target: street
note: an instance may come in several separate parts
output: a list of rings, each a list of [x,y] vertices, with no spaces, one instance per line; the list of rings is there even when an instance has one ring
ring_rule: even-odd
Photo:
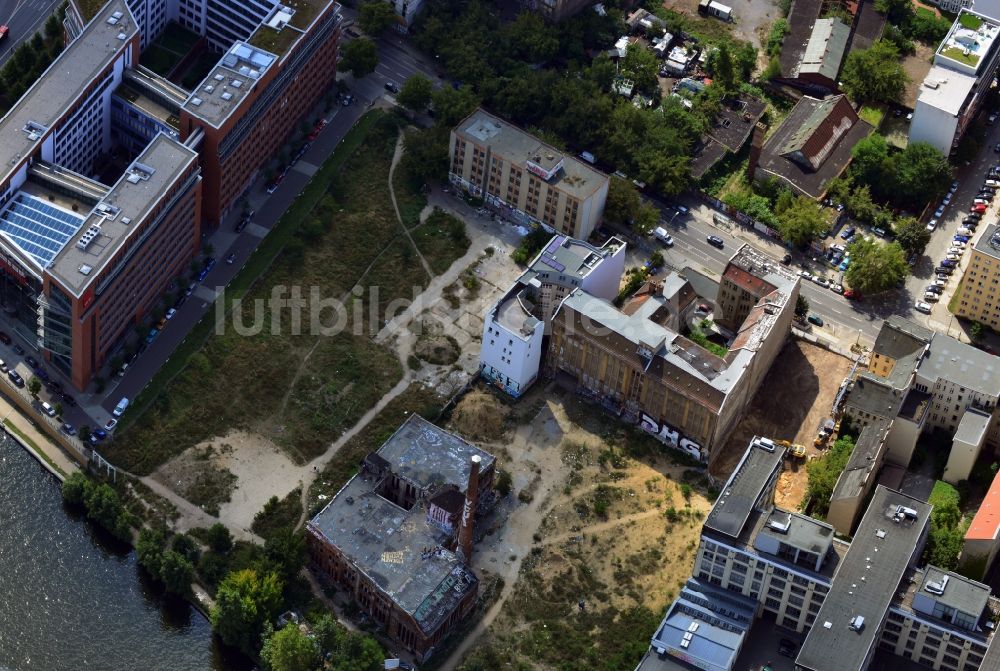
[[[17,47],[23,42],[30,39],[34,34],[42,28],[46,20],[58,7],[62,0],[16,0],[12,2],[8,0],[0,11],[0,25],[7,25],[9,29],[8,35],[0,44],[0,68],[4,65]]]

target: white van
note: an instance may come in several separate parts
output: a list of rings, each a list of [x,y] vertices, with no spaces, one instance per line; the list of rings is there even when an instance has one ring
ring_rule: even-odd
[[[127,408],[129,404],[129,400],[127,398],[123,397],[119,402],[113,411],[113,415],[116,417],[120,417],[124,413]]]
[[[46,402],[41,402],[41,408],[44,413],[50,417],[54,417],[56,414],[55,408]]]
[[[654,231],[654,236],[667,247],[671,247],[674,245],[674,241],[672,237],[665,228],[661,227],[657,227]]]
[[[590,152],[585,151],[580,153],[580,158],[592,165],[594,165],[596,161],[595,156]]]

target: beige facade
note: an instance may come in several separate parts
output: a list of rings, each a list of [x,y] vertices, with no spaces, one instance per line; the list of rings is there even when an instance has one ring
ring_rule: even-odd
[[[609,186],[609,177],[578,160],[550,146],[508,122],[479,109],[465,119],[450,134],[450,182],[475,196],[483,198],[485,204],[506,218],[525,225],[542,224],[551,230],[583,240],[588,238],[601,220]]]
[[[979,322],[995,331],[1000,331],[1000,233],[995,223],[987,227],[979,241],[973,248],[962,280],[955,312],[956,316]]]

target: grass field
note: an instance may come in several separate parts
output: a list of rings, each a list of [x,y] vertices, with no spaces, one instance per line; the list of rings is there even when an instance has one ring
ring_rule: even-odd
[[[214,313],[199,323],[136,402],[136,419],[107,449],[107,459],[142,475],[190,446],[236,427],[256,432],[274,441],[300,462],[320,454],[403,376],[396,354],[375,344],[369,336],[383,319],[381,311],[394,298],[411,298],[412,287],[426,286],[428,279],[409,242],[403,237],[388,195],[388,171],[400,123],[395,116],[373,111],[356,125],[228,287],[225,299],[233,317],[213,332]],[[286,288],[278,295],[288,298],[295,289],[305,301],[297,331],[290,309],[275,310],[269,300],[275,287]],[[466,249],[453,245],[437,245],[432,267],[444,267]],[[321,307],[313,313],[307,302],[313,293],[328,304],[347,298],[343,312]],[[243,329],[259,324],[260,333],[241,336],[235,325]]]

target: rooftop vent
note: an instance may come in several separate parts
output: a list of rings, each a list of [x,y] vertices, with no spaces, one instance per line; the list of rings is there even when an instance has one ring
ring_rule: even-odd
[[[226,101],[228,101],[232,99],[233,98],[233,94],[229,92],[225,92],[221,94],[221,98]]]
[[[214,86],[210,84],[206,85],[205,85],[203,90],[208,93],[212,93],[214,90]]]
[[[117,17],[113,15],[107,19],[106,23],[110,25],[115,25],[119,23],[120,17]]]
[[[121,19],[124,15],[123,11],[117,10],[113,12],[112,16],[117,19]]]
[[[120,212],[120,208],[116,206],[101,202],[95,207],[95,211],[99,214],[112,221]]]
[[[117,39],[123,41],[125,40],[127,36],[125,32],[119,32],[117,35]]]
[[[82,250],[86,250],[89,245],[101,232],[101,226],[98,224],[91,224],[76,243],[77,247]]]
[[[79,272],[85,276],[90,274],[93,270],[92,266],[86,264],[82,264],[78,269]]]
[[[865,624],[865,620],[864,616],[856,615],[851,620],[849,624],[849,629],[856,632],[860,633],[864,628]]]
[[[242,87],[243,83],[243,81],[238,79],[234,79],[230,82],[233,87],[238,89]]]
[[[129,217],[123,217],[120,222],[124,225],[130,225],[132,221],[133,220]]]
[[[217,81],[222,81],[226,78],[220,73],[216,73],[218,74],[214,75],[214,79]]]
[[[200,106],[203,102],[201,98],[195,97],[190,101],[193,106]]]

